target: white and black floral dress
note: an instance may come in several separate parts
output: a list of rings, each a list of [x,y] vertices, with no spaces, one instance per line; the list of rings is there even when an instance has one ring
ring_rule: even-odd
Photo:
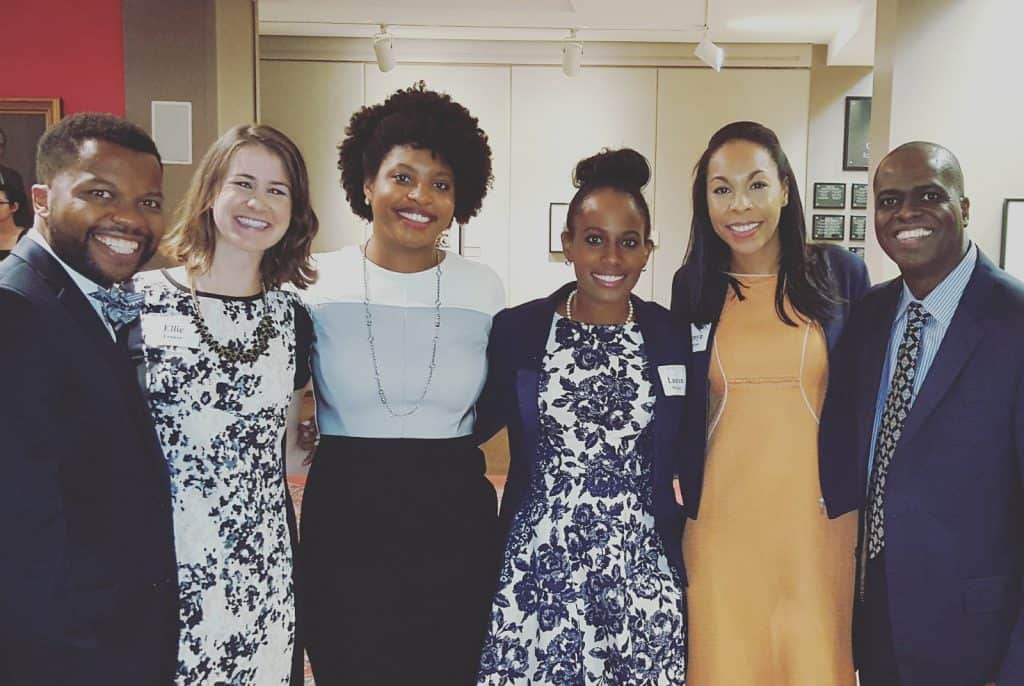
[[[287,414],[294,389],[304,386],[309,377],[308,356],[312,322],[296,295],[276,290],[250,299],[200,294],[206,324],[219,343],[238,340],[248,347],[267,307],[275,325],[266,351],[254,362],[227,362],[199,340],[190,292],[165,272],[147,272],[136,277],[136,290],[145,294],[142,322],[146,393],[171,476],[175,542],[178,565],[180,633],[176,684],[192,686],[200,684],[265,685],[288,684],[293,666],[295,631],[293,572],[293,523],[289,515],[282,452]]]
[[[669,564],[655,526],[652,504],[653,410],[656,401],[638,325],[606,326],[581,324],[555,315],[539,382],[539,451],[537,468],[526,499],[512,523],[478,678],[480,684],[621,685],[682,685],[685,680],[685,630],[681,584]]]

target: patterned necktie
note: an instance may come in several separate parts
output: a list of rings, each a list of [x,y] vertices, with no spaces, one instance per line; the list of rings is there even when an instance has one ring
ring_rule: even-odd
[[[108,321],[115,330],[139,317],[144,299],[144,293],[135,293],[115,286],[110,289],[98,289],[89,295],[101,303],[103,312]]]
[[[875,559],[885,546],[884,520],[884,500],[887,474],[913,400],[914,379],[921,346],[921,333],[925,322],[929,316],[920,303],[912,302],[908,307],[906,329],[896,356],[896,365],[885,403],[876,443],[874,461],[872,468],[867,517],[868,559]]]

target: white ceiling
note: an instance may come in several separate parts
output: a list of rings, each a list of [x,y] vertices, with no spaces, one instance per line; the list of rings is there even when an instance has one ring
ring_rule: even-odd
[[[493,40],[561,40],[570,29],[577,29],[580,40],[648,42],[694,42],[700,39],[705,20],[705,0],[258,0],[261,35],[373,36],[379,24],[387,24],[393,36],[413,38]],[[875,0],[710,0],[710,38],[719,43],[808,43],[829,45],[829,64],[871,64],[874,50]]]

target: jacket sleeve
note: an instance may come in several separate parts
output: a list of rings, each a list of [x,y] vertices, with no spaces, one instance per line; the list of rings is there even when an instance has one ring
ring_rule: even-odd
[[[1018,602],[1017,616],[1011,632],[1006,654],[996,679],[997,686],[1005,686],[1024,683],[1024,600]],[[1016,420],[1014,427],[1017,465],[1018,493],[1024,491],[1024,378],[1018,381],[1017,396],[1015,400]],[[1019,598],[1024,599],[1024,579],[1022,579]],[[1024,547],[1024,535],[1018,538],[1018,544]],[[1024,520],[1019,525],[1024,531]]]
[[[24,296],[0,288],[0,358],[3,362],[3,390],[0,394],[0,435],[3,441],[0,457],[0,537],[10,554],[0,566],[0,673],[12,677],[14,683],[35,684],[33,661],[63,640],[67,598],[61,598],[60,570],[65,563],[66,523],[59,477],[60,462],[66,455],[54,408],[67,400],[61,397],[59,361],[45,338],[50,333],[42,324],[42,316]]]
[[[508,372],[508,356],[505,352],[506,339],[514,335],[510,332],[508,322],[508,310],[503,310],[496,315],[493,321],[487,345],[487,373],[484,387],[476,403],[476,419],[474,427],[474,437],[477,444],[482,444],[500,431],[508,422],[508,391],[509,387]]]

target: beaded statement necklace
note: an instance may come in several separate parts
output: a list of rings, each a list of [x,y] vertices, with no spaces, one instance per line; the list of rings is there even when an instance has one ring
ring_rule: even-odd
[[[369,301],[368,268],[367,248],[369,243],[369,239],[362,247],[363,284],[364,288],[363,299],[364,316],[367,330],[367,337],[371,355],[372,365],[380,403],[392,418],[403,418],[412,415],[419,409],[427,394],[430,387],[436,366],[437,356],[437,351],[441,321],[440,309],[441,305],[441,282],[440,251],[435,248],[435,263],[434,267],[436,283],[434,309],[432,350],[425,384],[421,393],[411,409],[401,412],[394,410],[391,405],[384,390],[375,345],[375,338],[373,328],[373,319]]]
[[[566,318],[573,321],[572,308],[572,304],[578,289],[574,289],[568,296],[566,302]],[[631,298],[626,301],[628,306],[627,315],[624,324],[631,324],[634,320],[634,307]]]
[[[190,292],[193,306],[192,317],[202,343],[214,351],[223,362],[231,364],[237,363],[252,364],[268,350],[270,338],[274,332],[274,324],[266,298],[265,287],[261,284],[261,301],[263,305],[263,316],[253,335],[254,339],[251,347],[246,348],[240,340],[231,340],[225,345],[216,340],[210,331],[204,319],[201,311],[194,278],[190,278]]]

